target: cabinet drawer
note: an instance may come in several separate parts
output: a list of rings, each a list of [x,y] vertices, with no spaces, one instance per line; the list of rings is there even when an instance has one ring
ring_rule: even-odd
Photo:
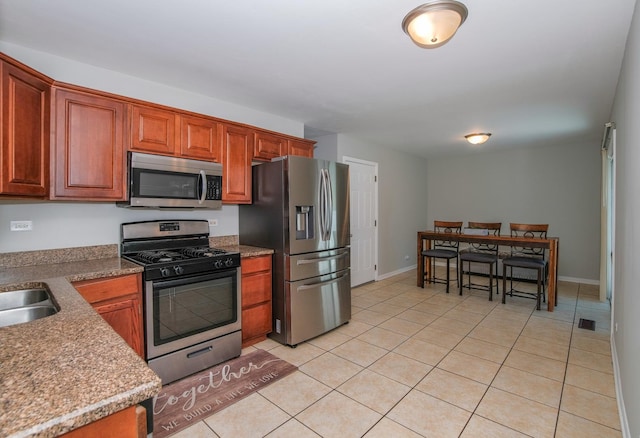
[[[271,302],[242,311],[242,337],[243,341],[265,335],[271,332],[272,321]]]
[[[73,283],[74,286],[87,301],[91,304],[107,300],[132,294],[136,294],[140,292],[139,281],[139,275],[134,274],[124,276],[81,281]]]
[[[253,274],[242,278],[242,306],[243,308],[268,301],[270,301],[272,297],[272,278],[269,272],[266,274]]]
[[[271,255],[261,256],[245,258],[241,258],[241,266],[243,275],[264,271],[271,271]]]

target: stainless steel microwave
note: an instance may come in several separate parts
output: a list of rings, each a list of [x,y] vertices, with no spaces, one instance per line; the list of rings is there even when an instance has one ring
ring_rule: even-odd
[[[117,203],[122,207],[173,208],[200,208],[219,209],[222,205],[222,165],[218,163],[157,155],[129,152],[128,159],[128,201]]]

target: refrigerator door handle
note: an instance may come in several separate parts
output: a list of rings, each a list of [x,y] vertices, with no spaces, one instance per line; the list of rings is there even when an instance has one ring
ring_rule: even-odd
[[[321,169],[320,178],[321,178],[320,193],[320,215],[321,235],[323,240],[330,240],[332,225],[333,202],[332,198],[331,181],[329,173],[327,169]]]
[[[322,261],[335,260],[339,259],[348,255],[348,252],[344,252],[344,253],[337,255],[316,258],[312,259],[307,259],[299,260],[295,263],[298,265],[316,264],[317,263]]]
[[[323,286],[335,283],[343,279],[349,275],[350,274],[346,273],[334,279],[322,282],[315,283],[307,285],[302,285],[297,287],[297,290],[300,291],[312,289],[315,289],[320,286]]]

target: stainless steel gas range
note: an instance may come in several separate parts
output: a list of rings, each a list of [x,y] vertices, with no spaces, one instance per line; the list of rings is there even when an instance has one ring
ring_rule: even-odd
[[[126,223],[121,225],[121,254],[124,258],[144,266],[144,293],[145,353],[148,364],[166,384],[240,355],[241,345],[240,254],[209,247],[209,226],[207,220],[168,220]]]

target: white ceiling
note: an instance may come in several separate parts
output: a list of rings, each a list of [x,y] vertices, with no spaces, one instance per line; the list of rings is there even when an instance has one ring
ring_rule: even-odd
[[[470,15],[453,39],[441,48],[429,50],[416,47],[400,28],[405,13],[427,0],[120,0],[98,1],[76,0],[0,0],[0,40],[187,90],[300,121],[311,132],[323,131],[349,134],[368,143],[404,150],[422,156],[471,150],[462,135],[477,131],[494,133],[482,150],[599,140],[610,113],[635,0],[464,0]]]

